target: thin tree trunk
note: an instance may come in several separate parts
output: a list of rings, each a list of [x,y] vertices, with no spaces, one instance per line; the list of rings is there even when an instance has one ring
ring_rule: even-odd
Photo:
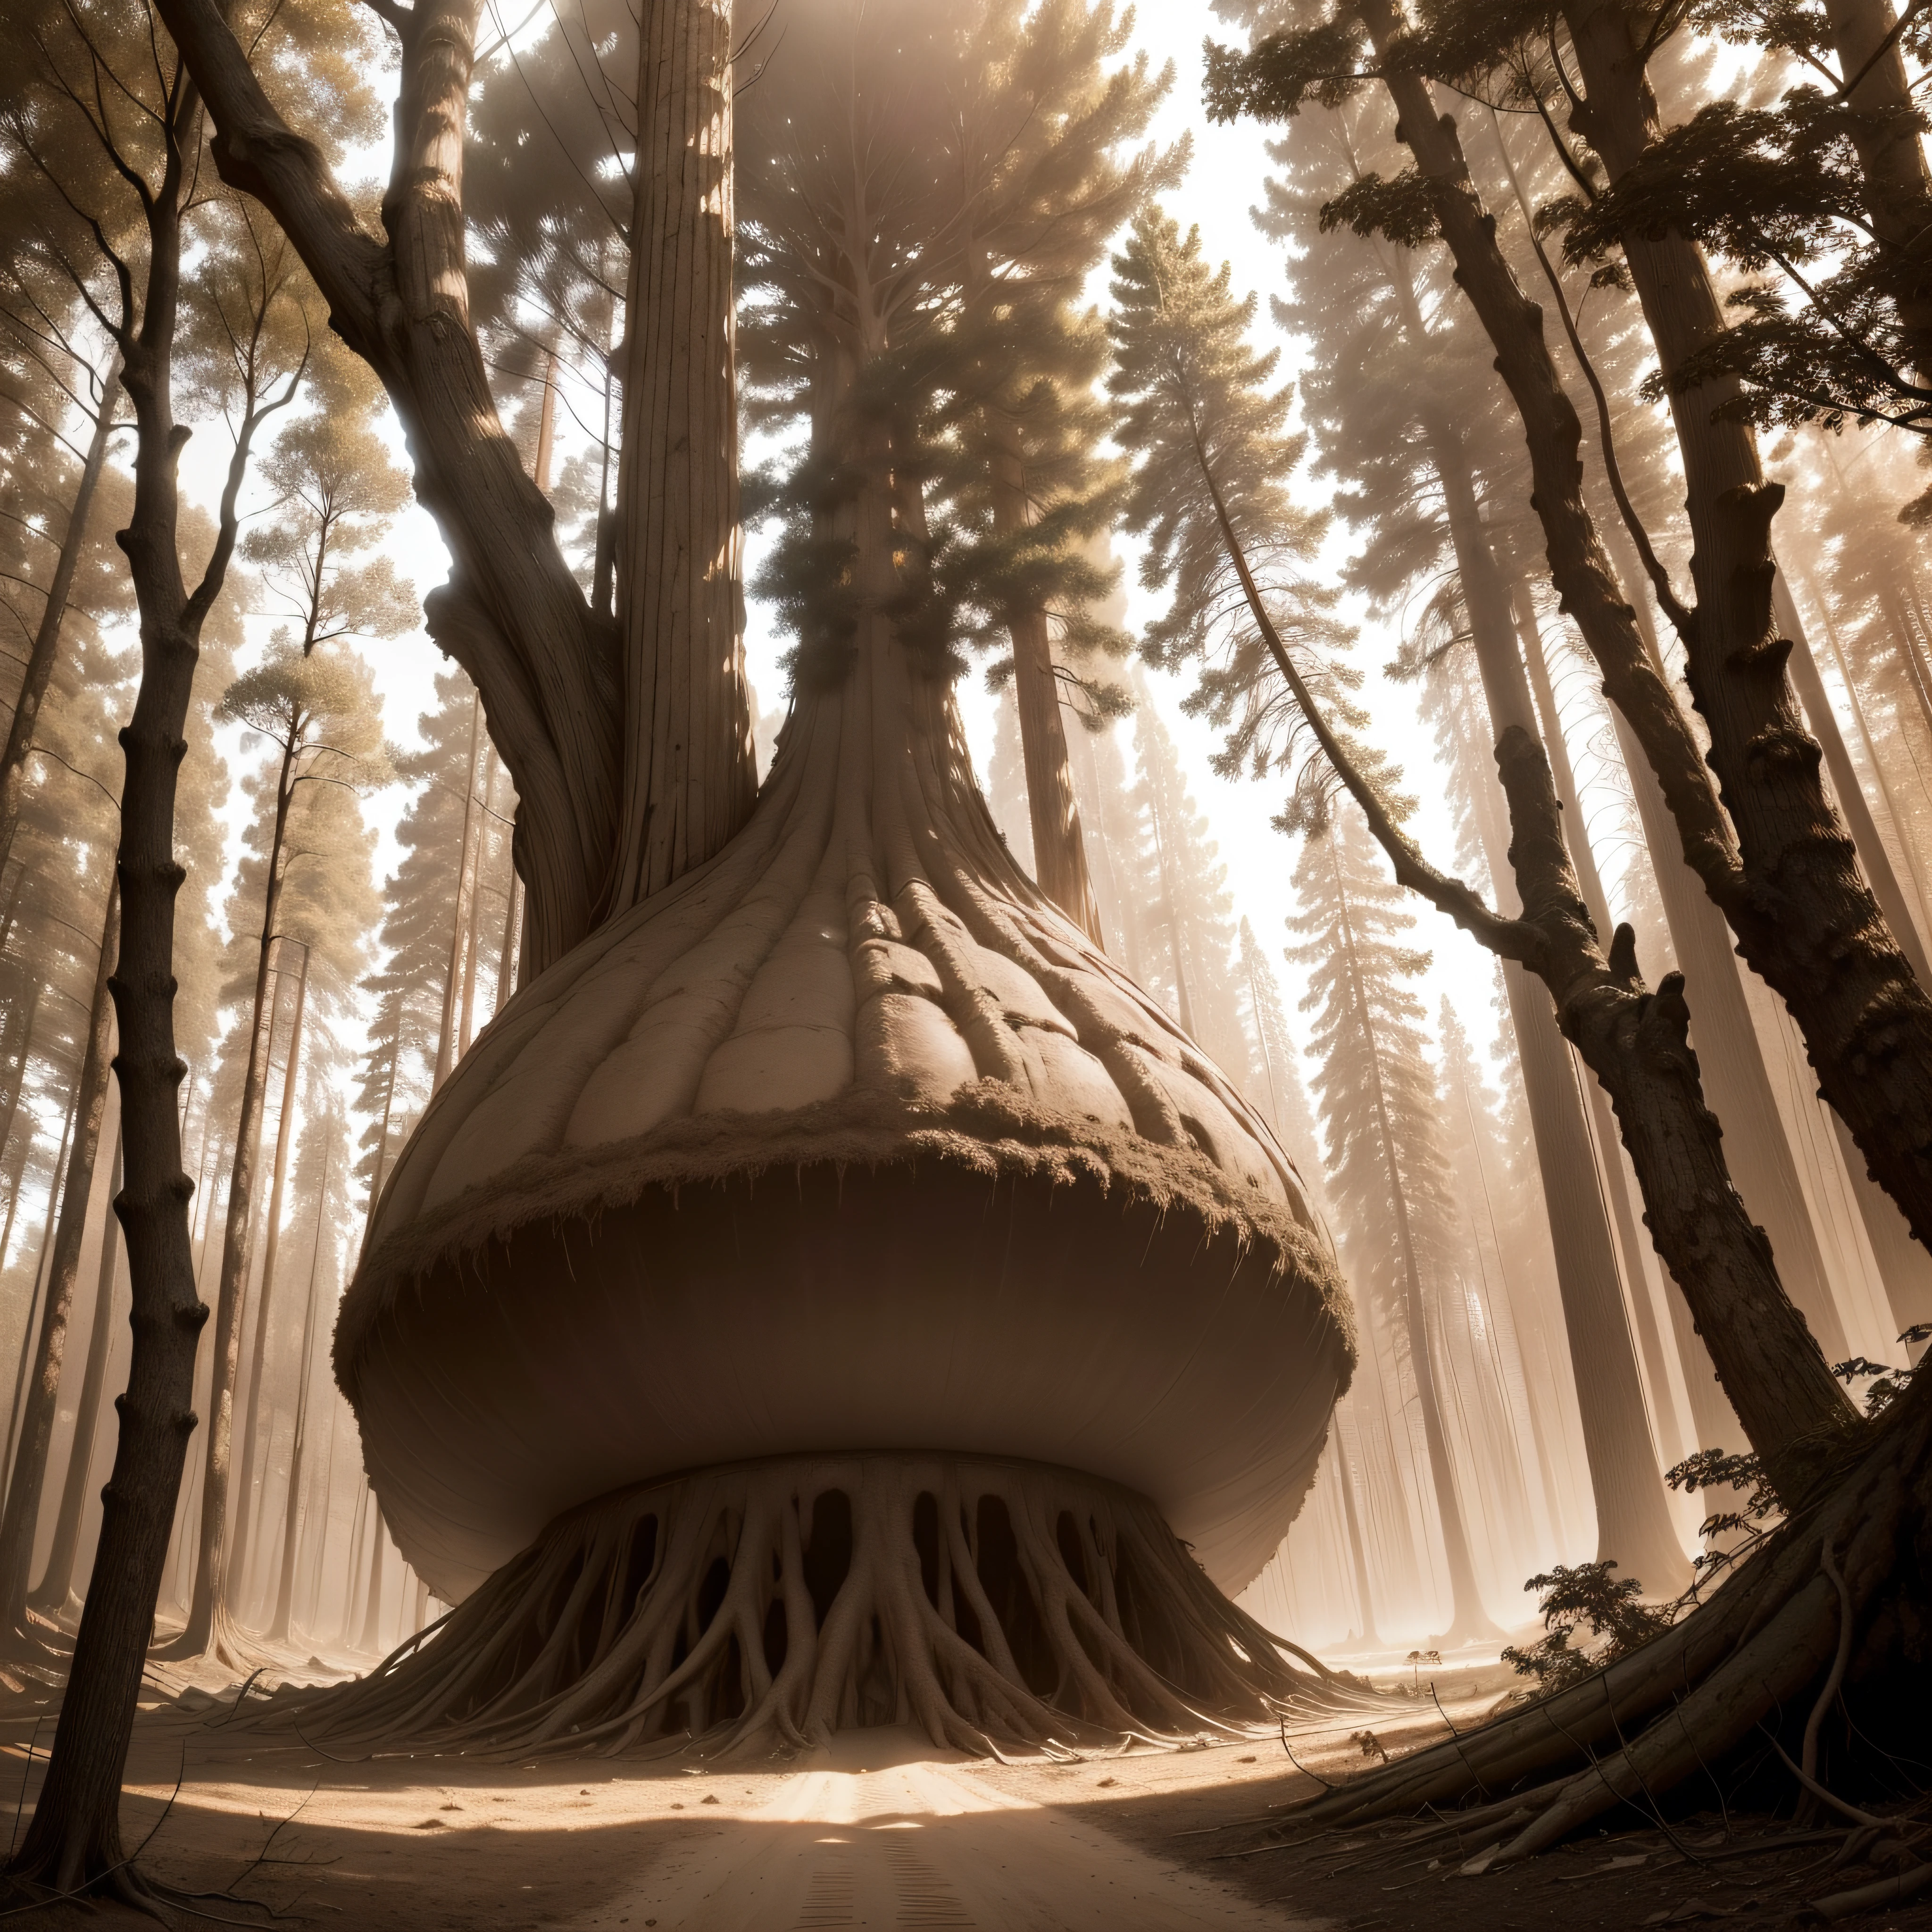
[[[432,1094],[440,1089],[454,1062],[456,1028],[465,966],[463,943],[469,927],[469,910],[474,887],[476,858],[472,842],[476,818],[477,758],[482,728],[482,704],[479,693],[474,697],[466,772],[465,811],[436,1052],[431,1086]]]
[[[20,1435],[20,1446],[9,1475],[4,1512],[0,1512],[0,1641],[25,1634],[32,1557],[64,1364],[68,1325],[92,1201],[94,1169],[107,1102],[113,1036],[113,1012],[107,983],[118,943],[120,896],[118,884],[110,883],[93,987],[88,1036],[75,1098],[75,1130],[66,1172],[58,1234]]]
[[[1345,1524],[1348,1540],[1360,1618],[1360,1639],[1365,1647],[1380,1644],[1368,1576],[1365,1543],[1354,1492],[1353,1478],[1340,1426],[1339,1411],[1334,1425],[1336,1451],[1335,1466],[1342,1492]]]
[[[358,1647],[367,1652],[380,1652],[385,1543],[388,1534],[379,1504],[368,1512],[373,1522],[370,1576]]]
[[[616,598],[623,664],[625,773],[612,910],[639,902],[720,850],[748,818],[757,788],[743,657],[732,272],[731,8],[728,0],[645,0],[641,15],[634,191],[618,489]]]
[[[309,946],[303,945],[302,964],[297,976],[285,1068],[261,1275],[256,1292],[254,1335],[248,1384],[232,1556],[230,1571],[232,1591],[230,1612],[238,1616],[248,1586],[248,1568],[255,1519],[254,1486],[259,1476],[266,1498],[266,1472],[256,1469],[280,1232],[304,1036],[306,988],[311,956]]]
[[[33,1286],[17,1363],[16,1387],[13,1393],[4,1462],[0,1463],[0,1470],[10,1472],[20,1442],[23,1399],[27,1390],[28,1368],[34,1355],[37,1319],[40,1315],[65,1190],[68,1162],[82,1095],[78,1080],[70,1090],[56,1162],[50,1174],[47,1208],[33,1279]]]
[[[475,875],[471,884],[467,929],[464,940],[461,1004],[454,1058],[459,1059],[468,1052],[472,1037],[478,976],[484,858],[490,832],[484,820],[491,809],[497,771],[497,761],[494,749],[486,752],[476,850]]]
[[[286,755],[278,781],[276,818],[268,857],[263,923],[258,952],[249,1045],[226,1207],[209,1393],[209,1424],[205,1457],[194,1592],[185,1627],[160,1653],[171,1658],[198,1655],[218,1642],[217,1617],[226,1598],[227,1532],[236,1389],[254,1236],[255,1175],[264,1118],[276,997],[271,995],[280,942],[275,929],[281,891],[280,866],[288,807],[292,751]]]
[[[10,856],[17,830],[26,781],[26,769],[43,704],[58,657],[62,628],[80,556],[85,545],[88,520],[104,464],[121,385],[118,371],[112,369],[105,379],[86,452],[43,610],[30,649],[4,752],[0,752],[0,866]]]
[[[0,1149],[11,1148],[29,1060],[33,1026],[37,1018],[41,988],[37,978],[31,984],[26,1006],[26,1017],[21,1030],[18,1070],[10,1097],[6,1129],[0,1138]],[[9,1168],[8,1203],[4,1223],[0,1225],[0,1268],[4,1265],[18,1210],[26,1168],[34,1135],[31,1130],[22,1137]]]
[[[384,1106],[372,1169],[363,1235],[365,1246],[382,1185],[401,1049],[401,1010],[399,1001],[397,1017],[397,1036],[392,1044],[386,1086]]]
[[[1452,1592],[1452,1616],[1444,1640],[1468,1640],[1495,1632],[1483,1606],[1440,1409],[1424,1301],[1424,1287],[1413,1239],[1406,1188],[1385,1098],[1380,1054],[1372,1016],[1357,964],[1348,898],[1331,833],[1330,850],[1352,1004],[1367,1046],[1371,1096],[1395,1222],[1394,1232],[1405,1287],[1404,1304],[1409,1352]]]
[[[494,1000],[494,1011],[500,1012],[515,988],[523,911],[524,896],[522,881],[513,870],[507,891],[504,926]]]
[[[1932,984],[1932,967],[1918,922],[1882,841],[1810,646],[1802,620],[1782,569],[1773,580],[1772,607],[1778,631],[1791,644],[1789,665],[1792,681],[1812,734],[1822,747],[1838,809],[1852,836],[1861,866],[1900,946],[1922,983]]]
[[[64,1616],[73,1602],[74,1577],[111,1336],[111,1321],[116,1274],[118,1222],[112,1203],[122,1186],[123,1156],[117,1135],[110,1204],[104,1222],[95,1301],[91,1322],[81,1394],[76,1410],[72,1442],[47,1562],[38,1588],[28,1600],[31,1607],[57,1619]]]
[[[267,1636],[271,1642],[286,1642],[290,1635],[294,1581],[302,1497],[305,1444],[318,1312],[317,1289],[320,1256],[327,1226],[328,1162],[326,1155],[311,1258],[284,1515],[281,1557],[273,1612]]]
[[[179,278],[184,138],[200,111],[190,88],[169,128],[166,172],[146,202],[148,268],[139,331],[121,331],[124,380],[137,422],[134,508],[119,542],[128,555],[140,615],[142,671],[132,716],[120,735],[125,762],[116,871],[124,907],[118,958],[110,983],[116,1009],[125,1184],[116,1201],[130,1253],[134,1343],[112,1473],[106,1488],[95,1571],[81,1620],[46,1776],[12,1870],[62,1892],[88,1885],[134,1892],[120,1839],[119,1808],[126,1760],[190,1432],[197,1337],[206,1312],[196,1294],[187,1214],[193,1184],[182,1169],[178,1095],[185,1069],[175,1043],[173,931],[176,899],[184,874],[174,852],[176,789],[201,628],[225,578],[236,536],[236,503],[263,404],[248,394],[221,501],[217,542],[200,584],[190,595],[182,578],[177,544],[178,451],[170,393]]]
[[[1932,375],[1932,278],[1925,260],[1925,238],[1932,220],[1932,177],[1922,146],[1918,114],[1888,0],[1825,0],[1825,10],[1844,82],[1850,84],[1844,128],[1858,157],[1864,205],[1878,247],[1883,276],[1894,295],[1914,369],[1922,382]]]
[[[1547,994],[1518,961],[1501,962],[1548,1214],[1596,1513],[1599,1559],[1613,1558],[1658,1595],[1673,1594],[1689,1580],[1689,1567],[1672,1525],[1652,1437],[1603,1184],[1574,1065]],[[1440,410],[1424,411],[1424,426],[1444,501],[1491,728],[1498,737],[1513,726],[1542,742],[1536,712],[1519,653],[1508,593],[1481,520],[1465,442]],[[1496,890],[1506,897],[1515,887],[1506,842],[1499,850],[1486,814],[1479,813]],[[1396,271],[1397,293],[1407,295],[1410,326],[1420,341],[1421,317],[1405,277]]]
[[[1008,628],[1013,650],[1015,695],[1024,765],[1036,880],[1048,897],[1098,945],[1102,944],[1097,908],[1090,878],[1082,824],[1073,786],[1047,613],[1040,607],[1013,611]],[[1033,520],[1017,425],[994,404],[986,407],[992,504],[995,534],[1008,538],[1018,536]]]

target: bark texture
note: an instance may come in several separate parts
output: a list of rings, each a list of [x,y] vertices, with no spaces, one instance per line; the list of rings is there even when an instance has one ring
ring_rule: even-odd
[[[469,310],[463,208],[463,149],[480,0],[430,0],[399,15],[401,56],[394,160],[378,238],[364,227],[314,144],[291,129],[270,101],[215,0],[167,0],[160,14],[204,94],[217,131],[213,148],[224,180],[262,202],[288,236],[329,304],[333,327],[381,378],[410,440],[416,496],[434,517],[453,556],[451,578],[425,604],[430,632],[483,692],[492,736],[514,774],[520,800],[520,861],[528,890],[528,965],[535,972],[560,957],[614,907],[613,865],[622,782],[622,684],[613,627],[592,613],[555,542],[552,508],[527,474],[497,415]]]
[[[1031,607],[1014,614],[1009,628],[1014,656],[1016,705],[1019,723],[1036,876],[1042,890],[1097,944],[1103,943],[1072,776],[1047,612]],[[996,534],[1010,537],[1026,528],[1031,519],[1023,451],[1016,430],[996,405],[987,405],[992,505]]]
[[[757,790],[744,666],[732,289],[732,9],[728,0],[645,0],[640,25],[638,136],[617,512],[616,602],[622,644],[626,762],[614,908],[638,902],[712,856],[743,825]]]
[[[1715,416],[1735,385],[1727,381],[1672,394],[1673,418],[1684,469],[1696,603],[1686,629],[1687,682],[1712,738],[1710,757],[1744,867],[1743,890],[1726,909],[1750,958],[1798,1020],[1820,1087],[1923,1241],[1932,1234],[1932,1004],[1860,869],[1855,844],[1824,792],[1819,744],[1808,733],[1785,673],[1794,647],[1774,617],[1771,526],[1784,491],[1764,478],[1750,428]],[[1576,122],[1616,180],[1635,164],[1658,131],[1656,107],[1639,54],[1643,34],[1620,0],[1565,9],[1587,95]],[[1666,377],[1723,330],[1722,309],[1700,250],[1681,234],[1626,235],[1624,254]]]
[[[186,434],[172,415],[172,362],[179,291],[181,212],[186,185],[182,141],[198,109],[189,89],[171,126],[166,170],[146,201],[148,261],[140,318],[124,317],[118,341],[137,430],[134,513],[119,541],[128,558],[140,615],[142,672],[132,716],[120,736],[125,763],[116,872],[122,907],[121,941],[110,988],[116,1005],[125,1182],[115,1203],[128,1243],[133,1291],[134,1346],[112,1476],[105,1487],[94,1576],[83,1610],[47,1773],[11,1870],[62,1892],[90,1884],[134,1892],[121,1842],[118,1811],[122,1778],[194,1414],[195,1344],[206,1313],[196,1290],[188,1212],[194,1184],[182,1168],[178,1090],[186,1070],[176,1050],[173,1027],[173,927],[176,896],[184,874],[173,850],[176,794],[201,629],[224,580],[236,537],[236,502],[262,406],[249,398],[223,494],[217,543],[200,584],[189,591],[177,551],[178,460]]]

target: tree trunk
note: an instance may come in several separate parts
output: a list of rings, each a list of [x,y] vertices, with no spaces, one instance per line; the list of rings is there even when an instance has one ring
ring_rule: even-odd
[[[95,1302],[90,1325],[81,1394],[76,1410],[72,1443],[46,1569],[29,1604],[44,1614],[58,1619],[68,1612],[74,1599],[74,1583],[109,1352],[116,1270],[118,1224],[112,1202],[122,1188],[123,1154],[117,1137],[109,1208],[104,1222]]]
[[[46,1209],[18,1358],[16,1386],[12,1395],[4,1460],[0,1471],[10,1471],[19,1444],[23,1400],[27,1390],[28,1369],[34,1353],[35,1322],[40,1311],[62,1204],[72,1138],[82,1095],[78,1080],[70,1090],[62,1135],[50,1178]]]
[[[1673,1595],[1689,1580],[1690,1569],[1672,1524],[1651,1434],[1600,1173],[1576,1071],[1548,996],[1518,961],[1501,962],[1548,1212],[1597,1516],[1598,1559],[1613,1558],[1656,1596]],[[1438,412],[1426,411],[1424,424],[1442,487],[1492,730],[1498,736],[1514,725],[1541,741],[1537,716],[1518,651],[1508,594],[1481,521],[1467,453],[1460,436]],[[1479,812],[1494,883],[1505,896],[1514,883],[1506,848],[1496,850],[1492,821]]]
[[[1460,1643],[1496,1634],[1483,1605],[1441,1412],[1424,1303],[1424,1290],[1411,1226],[1406,1186],[1385,1100],[1380,1051],[1370,1008],[1357,967],[1347,893],[1336,859],[1335,878],[1351,999],[1368,1048],[1372,1102],[1395,1222],[1394,1232],[1402,1282],[1405,1328],[1452,1594],[1452,1616],[1443,1641]]]
[[[497,771],[496,757],[493,749],[486,754],[481,793],[474,875],[471,884],[467,928],[464,940],[461,1001],[454,1058],[459,1059],[467,1052],[472,1040],[478,967],[484,858],[490,830],[483,820],[490,814]]]
[[[0,1641],[24,1637],[34,1542],[64,1363],[69,1318],[92,1201],[94,1168],[107,1103],[114,1018],[107,982],[119,940],[120,896],[118,886],[110,883],[93,988],[88,1030],[75,1100],[76,1127],[67,1169],[51,1271],[20,1433],[20,1444],[8,1482],[4,1510],[0,1514]]]
[[[256,1469],[279,1244],[304,1036],[306,987],[311,950],[304,944],[294,995],[261,1275],[256,1296],[256,1306],[231,1565],[232,1595],[226,1608],[238,1618],[248,1583],[248,1568],[255,1519],[254,1487],[259,1476],[266,1498],[266,1472]]]
[[[1332,1426],[1336,1451],[1334,1466],[1342,1492],[1345,1526],[1349,1541],[1353,1576],[1359,1603],[1360,1627],[1358,1634],[1364,1647],[1378,1646],[1382,1641],[1377,1627],[1368,1576],[1365,1543],[1354,1490],[1353,1478],[1340,1427],[1339,1409]]]
[[[18,1030],[17,1053],[9,1058],[16,1060],[4,1129],[0,1130],[0,1151],[12,1151],[13,1156],[8,1167],[7,1209],[3,1225],[0,1223],[0,1265],[10,1250],[11,1236],[17,1214],[26,1163],[35,1135],[32,1130],[20,1137],[17,1150],[14,1148],[14,1128],[17,1124],[42,989],[37,974],[30,979],[26,999],[20,1004],[23,1016]]]
[[[184,1070],[173,1036],[175,901],[184,874],[174,851],[176,796],[201,628],[224,580],[236,538],[235,505],[258,416],[253,405],[243,416],[222,502],[217,546],[193,595],[182,581],[177,544],[178,436],[170,394],[179,275],[179,212],[185,184],[179,139],[198,110],[190,100],[171,134],[166,175],[147,202],[148,270],[139,333],[123,332],[124,384],[134,404],[138,434],[134,514],[119,542],[128,556],[140,615],[142,675],[131,718],[120,735],[125,763],[116,874],[123,901],[120,952],[110,986],[116,1007],[125,1184],[116,1203],[128,1243],[133,1288],[134,1346],[112,1474],[104,1491],[100,1540],[46,1778],[12,1871],[65,1892],[86,1883],[134,1891],[120,1838],[118,1809],[128,1751],[193,1414],[195,1344],[206,1312],[196,1293],[187,1213],[193,1185],[182,1169],[178,1094]]]
[[[158,1653],[170,1658],[199,1655],[217,1642],[217,1613],[226,1601],[227,1534],[235,1396],[254,1235],[255,1173],[263,1123],[276,998],[272,990],[278,968],[280,940],[274,931],[281,890],[280,864],[289,796],[288,758],[285,758],[268,862],[263,920],[250,1018],[250,1033],[226,1214],[209,1394],[210,1416],[204,1466],[194,1592],[184,1629]]]
[[[1861,165],[1864,204],[1878,246],[1882,278],[1894,297],[1910,348],[1912,366],[1922,383],[1932,375],[1932,262],[1928,256],[1925,239],[1932,222],[1932,178],[1922,145],[1919,118],[1888,0],[1825,0],[1825,11],[1852,110],[1844,124]]]
[[[371,1520],[371,1550],[369,1580],[357,1647],[365,1652],[375,1653],[381,1650],[380,1634],[385,1544],[388,1534],[379,1504],[375,1504],[372,1496],[369,1516]]]
[[[1037,881],[1049,898],[1098,945],[1102,944],[1098,911],[1090,880],[1082,830],[1072,782],[1047,614],[1043,608],[1029,608],[1012,614],[1010,629],[1014,656],[1015,692],[1026,778]],[[1016,536],[1032,522],[1021,441],[1016,427],[997,406],[987,406],[991,493],[995,534]]]
[[[431,1084],[431,1094],[439,1090],[454,1062],[457,1018],[465,970],[464,944],[469,927],[468,914],[475,890],[478,856],[472,841],[476,817],[477,758],[482,734],[482,709],[480,694],[474,698],[466,772],[465,808],[436,1053]]]
[[[297,1549],[300,1530],[305,1446],[318,1312],[317,1290],[320,1256],[326,1233],[328,1173],[326,1159],[311,1257],[285,1508],[280,1562],[272,1615],[268,1632],[269,1642],[285,1642],[290,1636]]]
[[[1932,984],[1932,962],[1928,962],[1924,940],[1883,842],[1811,650],[1802,620],[1782,569],[1773,582],[1772,604],[1775,626],[1790,644],[1789,664],[1792,682],[1812,734],[1822,748],[1838,811],[1851,835],[1858,860],[1897,941],[1922,984]]]
[[[1668,976],[1652,994],[1638,975],[1630,928],[1619,928],[1606,956],[1590,922],[1568,850],[1548,758],[1538,737],[1516,724],[1503,730],[1496,752],[1511,825],[1510,861],[1524,910],[1518,920],[1502,920],[1464,885],[1430,867],[1331,728],[1276,632],[1235,536],[1204,446],[1197,434],[1195,447],[1225,544],[1260,634],[1319,746],[1366,816],[1400,884],[1424,896],[1501,957],[1532,962],[1556,1006],[1564,1033],[1612,1096],[1658,1247],[1707,1331],[1726,1388],[1774,1485],[1794,1504],[1815,1486],[1857,1418],[1775,1274],[1768,1241],[1749,1218],[1724,1167],[1720,1128],[1704,1105],[1678,975]],[[1588,1372],[1616,1344],[1606,1333],[1579,1356],[1579,1400],[1589,1401]],[[1562,1207],[1550,1202],[1552,1226],[1561,1226]]]
[[[731,8],[728,0],[645,0],[640,25],[637,152],[618,490],[616,596],[624,686],[622,744],[627,748],[613,910],[639,902],[718,851],[747,819],[757,789],[743,656],[732,289]]]
[[[1922,1236],[1932,1235],[1932,1087],[1915,1072],[1932,1060],[1932,1003],[1916,985],[1850,860],[1850,842],[1823,804],[1815,762],[1783,685],[1782,651],[1769,640],[1768,614],[1756,641],[1767,648],[1726,658],[1714,639],[1749,627],[1739,611],[1694,620],[1699,662],[1722,663],[1714,681],[1728,694],[1720,706],[1701,685],[1693,692],[1715,734],[1729,816],[1720,805],[1701,750],[1670,688],[1648,658],[1582,494],[1581,424],[1558,378],[1542,334],[1541,312],[1516,284],[1475,190],[1452,119],[1438,115],[1421,76],[1396,70],[1384,78],[1456,267],[1456,278],[1481,319],[1526,430],[1533,492],[1556,585],[1604,676],[1605,692],[1630,722],[1665,793],[1685,857],[1738,933],[1744,956],[1787,1003],[1826,1084],[1880,1177]],[[1712,545],[1698,540],[1700,583],[1768,608],[1768,532],[1776,494],[1756,487],[1725,496]],[[1389,0],[1366,0],[1360,14],[1379,56],[1388,56],[1401,25]],[[1628,68],[1632,52],[1619,16],[1622,56]],[[1741,856],[1731,820],[1744,815]],[[1622,84],[1634,92],[1642,82],[1626,71]]]
[[[41,615],[33,638],[0,765],[0,866],[10,856],[17,829],[26,768],[40,710],[58,656],[62,626],[86,537],[88,520],[104,464],[121,384],[118,370],[111,370],[104,382],[92,434]]]
[[[1726,910],[1751,962],[1787,1003],[1802,1032],[1822,1090],[1922,1240],[1932,1236],[1932,998],[1915,977],[1908,951],[1913,935],[1894,932],[1858,867],[1854,843],[1824,794],[1817,743],[1806,734],[1785,673],[1794,647],[1774,622],[1771,526],[1784,491],[1765,481],[1749,427],[1715,415],[1737,386],[1731,378],[1670,398],[1686,484],[1697,608],[1687,628],[1687,682],[1712,736],[1708,764],[1718,777],[1746,874],[1743,899]],[[1616,180],[1636,163],[1656,133],[1655,109],[1623,0],[1579,0],[1565,12],[1588,96],[1576,123]],[[1666,377],[1724,328],[1720,304],[1699,250],[1680,234],[1626,236],[1624,254]]]

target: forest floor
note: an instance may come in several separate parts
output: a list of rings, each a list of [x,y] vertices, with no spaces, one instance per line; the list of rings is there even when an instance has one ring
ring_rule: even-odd
[[[1370,1834],[1260,1851],[1248,1824],[1313,1788],[1274,1740],[1055,1763],[987,1764],[940,1752],[907,1730],[844,1733],[824,1760],[787,1768],[700,1769],[678,1759],[495,1764],[453,1756],[338,1762],[278,1729],[254,1729],[194,1693],[144,1706],[130,1761],[123,1828],[144,1870],[172,1887],[206,1894],[206,1922],[265,1924],[268,1907],[285,1923],[379,1932],[805,1932],[805,1928],[980,1928],[982,1932],[1589,1932],[1723,1921],[1741,1928],[1794,1925],[1804,1900],[1874,1874],[1824,1874],[1842,1830],[1774,1857],[1737,1856],[1744,1846],[1795,1834],[1788,1822],[1699,1816],[1661,1831],[1595,1833],[1519,1869],[1466,1880],[1434,1852],[1408,1862]],[[31,1689],[0,1703],[0,1804],[31,1804],[51,1732],[52,1705]],[[1294,1736],[1299,1760],[1331,1779],[1362,1763],[1359,1713],[1340,1728]],[[1423,1701],[1396,1696],[1375,1736],[1394,1753],[1444,1734],[1425,1686]],[[1438,1684],[1459,1729],[1492,1703],[1504,1679],[1494,1670]],[[55,1905],[29,1922],[55,1928],[149,1924],[132,1914]],[[1932,1932],[1932,1903],[1875,1912],[1852,1922],[1875,1932]]]

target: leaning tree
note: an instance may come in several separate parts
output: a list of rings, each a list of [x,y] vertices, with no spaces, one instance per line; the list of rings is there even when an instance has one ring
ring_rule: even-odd
[[[749,100],[760,118],[736,193],[756,206],[762,328],[789,330],[794,412],[810,446],[790,502],[796,694],[772,776],[752,805],[737,634],[730,21],[716,0],[656,0],[640,20],[613,617],[584,597],[494,410],[465,294],[461,163],[477,9],[466,0],[380,8],[401,42],[396,162],[378,236],[363,226],[311,144],[284,121],[212,0],[166,0],[164,15],[203,87],[223,173],[269,206],[396,405],[454,564],[429,612],[433,632],[473,674],[520,802],[517,855],[528,894],[525,982],[440,1088],[387,1182],[334,1342],[386,1520],[415,1566],[458,1611],[321,1714],[332,1738],[584,1748],[703,1735],[713,1749],[796,1748],[844,1724],[906,1718],[962,1747],[1175,1736],[1253,1721],[1325,1680],[1228,1601],[1273,1552],[1306,1490],[1353,1356],[1346,1300],[1290,1162],[1231,1082],[1010,860],[978,794],[950,692],[970,590],[948,578],[954,503],[926,492],[961,415],[922,398],[962,393],[944,338],[963,307],[967,251],[944,134],[974,62],[980,7],[796,5]]]

